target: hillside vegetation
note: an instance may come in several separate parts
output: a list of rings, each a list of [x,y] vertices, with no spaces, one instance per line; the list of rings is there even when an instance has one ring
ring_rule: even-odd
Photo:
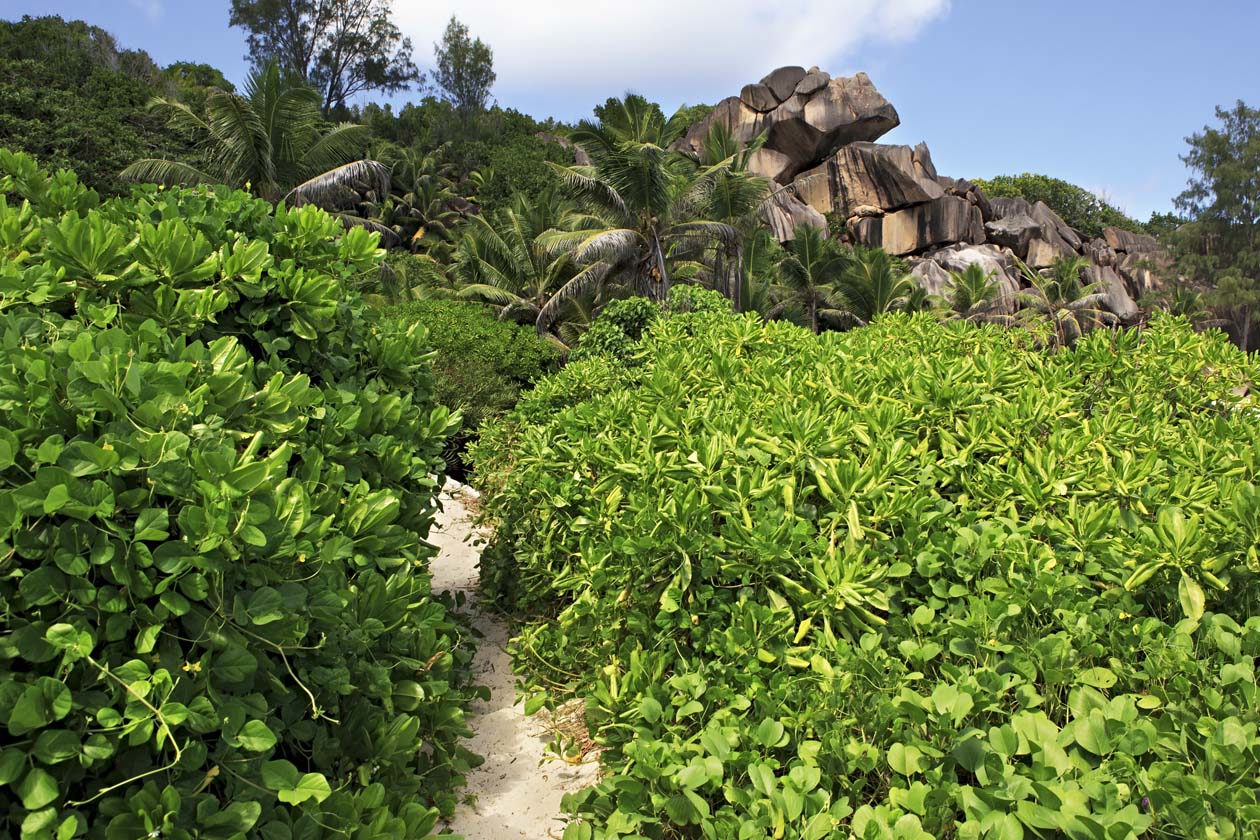
[[[483,584],[524,622],[515,649],[534,708],[582,695],[607,771],[601,784],[569,800],[580,819],[565,833],[567,840],[622,837],[795,838],[1244,837],[1259,831],[1260,709],[1253,661],[1260,652],[1258,515],[1256,419],[1241,390],[1260,370],[1220,334],[1196,334],[1183,322],[1160,316],[1146,331],[1094,332],[1070,350],[1048,353],[1026,332],[892,314],[861,330],[817,336],[788,324],[706,312],[658,319],[627,365],[604,355],[577,362],[541,384],[474,451],[493,537],[483,559]]]

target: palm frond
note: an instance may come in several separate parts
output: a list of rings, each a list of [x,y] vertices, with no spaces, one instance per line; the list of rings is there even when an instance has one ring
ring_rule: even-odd
[[[477,300],[494,305],[505,306],[520,303],[528,303],[519,295],[503,287],[487,284],[471,284],[462,287],[456,292],[456,296],[461,299],[472,300]]]
[[[271,148],[271,141],[259,116],[247,100],[239,95],[217,92],[209,96],[206,107],[210,132],[216,142],[215,155],[237,186],[249,181],[265,193],[277,179]]]
[[[152,183],[168,186],[190,186],[198,184],[210,184],[217,183],[221,180],[213,175],[183,162],[160,159],[142,159],[126,167],[120,174],[121,179],[138,183]]]
[[[593,291],[603,282],[609,271],[609,265],[605,263],[595,263],[581,271],[571,279],[560,289],[553,294],[539,312],[536,324],[540,333],[546,331],[555,319],[565,301]]]
[[[624,200],[615,188],[597,176],[593,167],[563,166],[549,162],[549,166],[559,174],[566,189],[575,200],[614,214],[619,219],[627,218],[629,214]]]
[[[370,130],[367,126],[348,123],[342,123],[321,136],[301,157],[301,163],[308,172],[324,172],[360,159],[367,142],[371,138]],[[388,195],[389,185],[389,168],[379,163],[385,173],[383,181],[384,189],[376,194],[378,198]]]
[[[294,187],[282,200],[293,207],[311,203],[321,206],[338,206],[338,199],[344,201],[347,191],[375,190],[379,196],[389,193],[389,170],[380,162],[369,160],[358,160],[341,166],[316,176]]]
[[[401,239],[394,230],[374,220],[365,218],[348,213],[340,212],[331,212],[330,214],[339,220],[346,228],[361,227],[380,234],[383,247],[395,247],[401,243]]]
[[[167,119],[168,127],[193,134],[209,134],[210,126],[201,118],[194,113],[185,103],[163,97],[154,97],[149,101],[147,106],[149,110],[162,113]]]

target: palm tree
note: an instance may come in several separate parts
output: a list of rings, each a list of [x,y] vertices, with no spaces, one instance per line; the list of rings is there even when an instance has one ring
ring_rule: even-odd
[[[550,189],[533,200],[518,194],[513,206],[502,210],[492,218],[474,217],[460,242],[454,265],[454,275],[463,285],[457,294],[462,298],[479,300],[498,307],[501,317],[535,325],[539,335],[545,334],[561,314],[581,315],[583,306],[595,306],[600,296],[599,288],[586,282],[587,269],[583,270],[568,252],[557,253],[545,246],[544,233],[570,230],[576,218],[571,207]]]
[[[1010,318],[995,311],[1000,304],[1001,284],[993,271],[987,271],[978,263],[971,263],[961,272],[949,272],[952,283],[947,295],[943,296],[943,301],[952,318],[974,322],[989,321],[999,321]]]
[[[777,318],[787,311],[795,311],[814,333],[819,333],[823,320],[842,321],[848,318],[849,302],[836,285],[849,266],[850,258],[834,241],[826,238],[822,231],[812,226],[802,226],[794,239],[784,246],[784,254],[777,267],[780,301],[768,312],[768,317]]]
[[[729,243],[738,240],[739,232],[729,224],[705,219],[705,206],[718,176],[731,165],[728,159],[715,166],[696,166],[669,147],[687,127],[680,113],[666,121],[658,107],[638,95],[627,95],[624,100],[611,102],[601,123],[582,122],[570,139],[585,150],[593,163],[588,166],[555,166],[567,190],[587,214],[573,230],[553,230],[541,237],[549,248],[570,253],[583,269],[565,289],[565,294],[578,294],[607,282],[621,283],[659,303],[666,298],[671,284],[675,250],[696,252],[712,242]],[[545,321],[554,311],[546,306],[540,316]]]
[[[858,247],[837,280],[837,288],[844,301],[847,321],[865,326],[886,312],[922,308],[925,299],[921,289],[910,274],[904,271],[902,265],[883,249]]]
[[[774,286],[772,281],[778,264],[783,256],[783,249],[768,229],[758,226],[746,235],[741,245],[738,275],[735,285],[735,297],[731,298],[735,312],[756,312],[766,316],[774,306],[773,296]]]
[[[1090,330],[1102,325],[1115,326],[1119,321],[1115,315],[1100,308],[1106,296],[1099,283],[1086,284],[1081,281],[1081,273],[1092,264],[1086,257],[1075,256],[1057,258],[1047,274],[1036,271],[1017,259],[1018,267],[1030,286],[1017,295],[1022,306],[1019,315],[1026,320],[1040,320],[1049,324],[1056,346],[1070,346]]]
[[[282,73],[274,63],[251,72],[243,94],[215,91],[208,95],[202,116],[183,103],[160,97],[150,101],[150,109],[166,114],[171,126],[196,138],[206,162],[202,169],[183,161],[150,158],[137,161],[120,173],[124,179],[168,185],[220,184],[249,189],[272,202],[282,200],[294,206],[311,202],[332,210],[352,209],[366,195],[369,201],[381,201],[389,192],[389,171],[382,163],[361,158],[370,134],[366,126],[344,123],[331,127],[321,118],[319,93]]]
[[[701,202],[700,211],[702,217],[727,224],[739,233],[739,238],[714,241],[711,255],[701,255],[699,275],[731,300],[736,311],[744,311],[745,298],[754,299],[768,292],[769,284],[763,283],[750,293],[743,286],[749,279],[744,263],[746,247],[758,248],[753,240],[764,231],[758,215],[771,196],[772,182],[748,171],[748,163],[753,153],[762,147],[767,137],[765,132],[746,144],[741,144],[722,120],[712,124],[697,153],[687,153],[699,171],[714,169],[711,187]]]

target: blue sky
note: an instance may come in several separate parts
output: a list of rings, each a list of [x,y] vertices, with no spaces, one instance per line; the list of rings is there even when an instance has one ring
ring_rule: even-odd
[[[1253,41],[1260,28],[1260,3],[1250,0],[1207,0],[1194,5],[1132,0],[797,0],[781,10],[765,0],[637,0],[557,0],[531,3],[509,0],[395,0],[396,18],[416,43],[418,64],[428,64],[432,45],[453,10],[496,50],[497,101],[539,117],[580,118],[605,97],[633,89],[666,105],[716,101],[782,63],[816,64],[836,74],[865,70],[902,115],[902,125],[884,139],[889,142],[927,142],[942,174],[971,177],[1031,171],[1054,175],[1104,193],[1134,216],[1167,209],[1187,178],[1179,159],[1186,136],[1211,121],[1214,107],[1240,99],[1260,105],[1260,56]],[[5,0],[4,17],[51,13],[88,20],[113,32],[124,46],[144,48],[163,64],[182,59],[212,63],[236,81],[245,74],[243,33],[227,28],[227,0]]]

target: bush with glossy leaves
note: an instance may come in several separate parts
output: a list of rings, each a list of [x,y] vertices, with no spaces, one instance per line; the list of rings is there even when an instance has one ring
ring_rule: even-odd
[[[0,151],[0,669],[0,835],[35,838],[387,838],[425,836],[455,801],[456,789],[472,758],[462,746],[471,644],[447,602],[431,595],[426,565],[435,550],[424,541],[435,514],[443,442],[459,419],[435,404],[424,331],[366,318],[356,283],[374,276],[381,256],[376,234],[344,227],[315,207],[287,210],[225,188],[165,191],[149,188],[104,203],[66,172],[49,177],[27,157]]]
[[[1221,336],[1160,315],[1146,331],[1094,331],[1069,350],[1047,353],[1026,332],[898,314],[846,333],[822,334],[753,317],[661,318],[651,324],[629,368],[606,356],[566,368],[484,435],[476,457],[490,539],[482,574],[493,595],[522,621],[515,649],[532,709],[584,696],[590,734],[603,748],[601,782],[567,799],[575,816],[565,840],[747,838],[900,840],[1030,838],[1253,837],[1260,831],[1260,697],[1254,665],[1260,653],[1260,433],[1254,400],[1241,396],[1260,368]]]

